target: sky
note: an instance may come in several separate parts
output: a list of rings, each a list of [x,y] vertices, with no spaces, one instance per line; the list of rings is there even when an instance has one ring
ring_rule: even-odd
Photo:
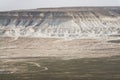
[[[0,0],[0,11],[14,10],[23,9],[32,9],[39,8],[54,7],[65,7],[80,6],[120,6],[120,0]]]

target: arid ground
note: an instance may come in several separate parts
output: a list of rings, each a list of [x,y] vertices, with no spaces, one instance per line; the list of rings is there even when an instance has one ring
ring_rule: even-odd
[[[70,59],[85,58],[93,58],[104,57],[108,57],[120,55],[120,47],[119,40],[111,40],[93,39],[86,39],[70,40],[62,39],[44,38],[20,38],[16,39],[12,38],[0,38],[0,58],[8,58],[25,57],[54,57],[66,59]]]
[[[119,80],[120,78],[120,47],[119,40],[95,39],[80,39],[72,40],[47,38],[17,38],[19,39],[11,38],[5,38],[1,37],[0,40],[0,80],[50,80]]]

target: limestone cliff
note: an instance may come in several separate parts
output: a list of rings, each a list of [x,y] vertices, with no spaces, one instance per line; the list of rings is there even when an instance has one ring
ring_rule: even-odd
[[[120,7],[78,7],[74,8],[50,8],[42,9],[24,10],[20,10],[12,11],[0,12],[0,36],[19,37],[43,37],[62,38],[81,38],[98,37],[102,37],[112,35],[119,35],[120,33]]]

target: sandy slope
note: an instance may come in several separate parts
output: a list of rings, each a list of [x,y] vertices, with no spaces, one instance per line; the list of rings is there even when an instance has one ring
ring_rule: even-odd
[[[120,55],[120,44],[112,43],[108,43],[107,41],[91,39],[85,39],[73,40],[57,39],[33,38],[19,38],[16,40],[13,39],[15,38],[0,38],[0,58],[8,58],[15,57],[13,58],[20,57],[57,57],[66,59],[83,58],[90,58],[105,57],[109,57],[113,56]]]

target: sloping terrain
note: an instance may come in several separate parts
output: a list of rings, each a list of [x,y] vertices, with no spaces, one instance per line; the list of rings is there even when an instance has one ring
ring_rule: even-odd
[[[24,10],[4,12],[0,12],[0,80],[120,80],[120,38],[119,40],[120,34],[120,7],[79,7],[75,8],[60,8],[42,9]]]
[[[23,10],[4,12],[0,12],[0,34],[1,36],[18,37],[40,37],[65,38],[91,38],[96,37],[94,38],[101,37],[105,37],[113,35],[119,35],[120,33],[120,7],[80,7],[77,8],[61,8],[43,9],[27,10]]]

